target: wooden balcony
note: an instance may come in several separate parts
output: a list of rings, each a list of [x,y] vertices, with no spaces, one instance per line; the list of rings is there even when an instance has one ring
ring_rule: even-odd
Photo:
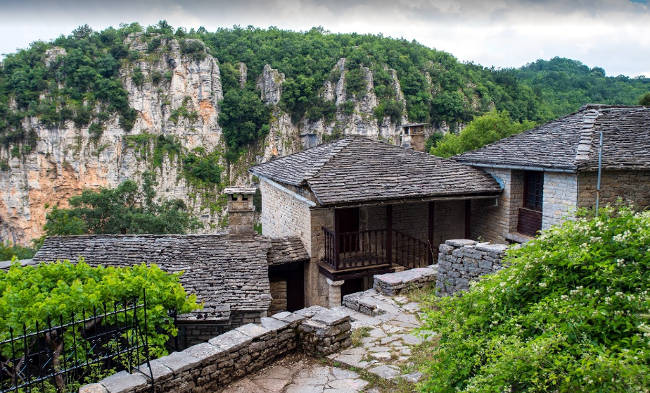
[[[357,277],[384,272],[393,271],[396,264],[409,268],[420,267],[428,265],[432,251],[428,243],[395,230],[388,230],[384,229],[337,233],[327,228],[323,227],[325,243],[324,257],[321,264],[321,271],[329,277],[335,279],[343,279]]]

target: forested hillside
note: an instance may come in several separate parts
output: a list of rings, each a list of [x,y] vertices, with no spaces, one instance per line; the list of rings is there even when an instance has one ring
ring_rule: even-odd
[[[605,70],[599,67],[590,68],[578,61],[564,58],[556,57],[550,60],[538,60],[519,69],[515,73],[521,82],[531,87],[545,113],[551,113],[556,117],[573,111],[586,103],[619,104],[637,105],[642,96],[650,91],[650,76],[631,78],[624,75],[614,76],[606,76]]]
[[[460,62],[451,55],[413,42],[374,35],[331,34],[318,27],[306,32],[236,27],[213,30],[173,28],[164,21],[148,28],[135,23],[97,32],[84,25],[50,42],[36,42],[26,49],[5,56],[0,66],[0,241],[23,242],[41,235],[47,210],[88,188],[114,188],[129,178],[139,183],[151,173],[159,184],[156,196],[168,200],[182,200],[208,231],[225,223],[221,191],[226,185],[249,182],[247,168],[253,164],[347,134],[357,133],[398,143],[403,122],[429,122],[437,132],[458,131],[478,115],[497,112],[499,119],[517,121],[516,130],[565,114],[589,102],[633,104],[650,88],[650,79],[610,78],[600,69],[591,69],[571,60],[538,61],[521,69],[498,70]]]

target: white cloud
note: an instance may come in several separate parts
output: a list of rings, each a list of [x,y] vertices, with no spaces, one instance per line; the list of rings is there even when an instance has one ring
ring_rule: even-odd
[[[11,52],[37,39],[51,39],[85,22],[98,29],[124,22],[138,21],[146,26],[165,18],[174,26],[197,27],[203,25],[209,30],[236,24],[303,30],[319,25],[334,32],[382,33],[386,36],[414,39],[428,46],[447,51],[464,61],[472,61],[487,66],[505,67],[522,65],[540,58],[559,56],[577,59],[590,66],[601,66],[611,75],[624,74],[632,76],[641,74],[650,75],[650,11],[647,4],[616,0],[569,1],[551,0],[440,1],[436,0],[266,0],[216,1],[208,0],[177,2],[166,0],[141,2],[121,0],[111,2],[89,0],[84,3],[73,1],[59,1],[55,7],[46,1],[17,3],[0,0],[4,12],[0,16],[0,53]]]

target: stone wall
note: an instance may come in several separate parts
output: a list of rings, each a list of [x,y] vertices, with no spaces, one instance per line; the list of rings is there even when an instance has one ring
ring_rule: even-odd
[[[275,313],[280,311],[287,310],[287,280],[278,280],[276,281],[271,281],[270,284],[271,297],[272,297],[271,305],[269,309],[269,313]]]
[[[542,229],[546,229],[554,225],[560,224],[567,218],[572,218],[576,209],[577,199],[577,175],[572,173],[567,173],[545,172],[544,175],[543,196]]]
[[[299,236],[308,252],[311,256],[311,243],[310,206],[304,201],[297,198],[291,194],[289,190],[284,191],[271,183],[265,179],[261,179],[260,186],[262,197],[261,222],[263,235],[271,237]]]
[[[470,237],[486,241],[502,243],[506,241],[506,235],[511,232],[516,231],[516,224],[518,209],[521,205],[521,201],[523,197],[523,172],[519,171],[512,171],[508,169],[488,168],[481,168],[493,176],[502,187],[503,191],[495,204],[495,200],[474,200],[471,204],[471,224]]]
[[[447,241],[439,247],[439,252],[437,268],[437,277],[436,286],[440,295],[450,295],[469,288],[469,282],[475,280],[484,275],[495,272],[502,268],[502,259],[507,246],[502,244],[479,243],[475,241],[466,239],[453,239]]]
[[[319,271],[317,263],[324,257],[325,243],[324,233],[322,227],[334,229],[334,209],[326,209],[320,208],[311,210],[311,231],[312,235],[311,242],[311,260],[305,272],[306,278],[306,300],[308,305],[320,305],[324,306],[328,305],[329,287],[325,277]]]
[[[619,197],[627,202],[631,202],[641,208],[650,208],[650,171],[609,171],[605,170],[601,175],[601,192],[600,203],[603,205],[609,203],[614,203]],[[597,179],[597,172],[580,172],[578,175],[578,207],[595,207]]]
[[[269,318],[262,318],[261,324],[248,324],[213,338],[208,341],[151,361],[150,365],[144,364],[132,373],[122,371],[95,383],[83,386],[79,389],[79,393],[130,393],[143,392],[151,389],[151,376],[156,392],[219,392],[228,384],[246,375],[256,371],[294,350],[301,350],[310,355],[323,356],[331,354],[349,346],[351,342],[350,334],[351,328],[350,317],[338,311],[325,309],[321,307],[310,307],[293,313],[285,312],[276,314]]]

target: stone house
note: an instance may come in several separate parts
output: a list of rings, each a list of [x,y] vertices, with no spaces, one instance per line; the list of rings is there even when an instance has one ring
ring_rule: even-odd
[[[88,235],[57,237],[48,237],[32,262],[48,262],[67,259],[75,262],[82,256],[91,266],[130,266],[144,262],[158,265],[162,270],[172,273],[183,272],[179,280],[189,294],[196,294],[198,302],[204,306],[200,309],[177,317],[180,345],[184,347],[203,341],[236,327],[253,322],[260,322],[262,317],[284,310],[294,311],[303,308],[302,296],[303,292],[302,277],[303,265],[310,259],[300,239],[295,237],[270,238],[256,235],[253,230],[253,210],[252,195],[255,189],[233,188],[226,190],[229,194],[228,208],[231,227],[229,233],[196,235]],[[293,273],[286,272],[300,272],[301,280],[287,283],[287,277],[291,278]]]
[[[492,175],[503,187],[503,192],[496,205],[489,201],[479,202],[472,206],[475,211],[481,211],[481,219],[473,222],[471,237],[497,242],[511,241],[518,242],[527,240],[539,230],[547,228],[573,216],[576,208],[594,207],[598,196],[600,205],[615,202],[619,197],[641,208],[650,207],[650,108],[637,106],[586,105],[576,112],[522,133],[501,140],[479,149],[456,156],[455,160],[484,170]],[[598,193],[599,151],[602,151],[600,192]]]
[[[350,136],[253,167],[249,171],[259,178],[262,198],[261,220],[263,235],[274,238],[292,236],[300,238],[310,256],[304,279],[306,305],[339,305],[342,295],[367,289],[373,274],[382,273],[401,268],[420,267],[433,263],[438,245],[447,239],[468,237],[474,216],[473,204],[494,204],[501,193],[500,185],[484,171],[464,164],[367,138]]]

